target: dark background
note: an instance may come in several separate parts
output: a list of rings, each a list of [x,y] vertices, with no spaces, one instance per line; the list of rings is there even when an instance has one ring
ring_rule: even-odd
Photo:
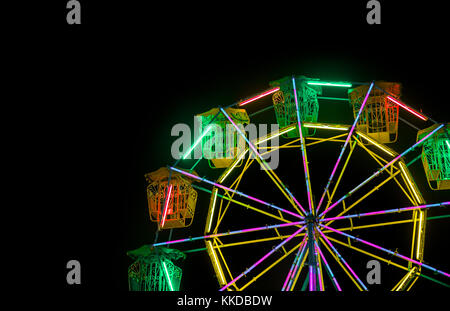
[[[45,202],[44,221],[37,232],[42,233],[47,256],[43,258],[47,278],[52,287],[73,290],[127,290],[126,268],[132,263],[125,252],[153,241],[156,226],[148,218],[143,175],[173,162],[170,156],[171,137],[170,130],[175,123],[192,123],[192,116],[219,105],[226,105],[267,88],[269,82],[291,74],[306,75],[324,80],[355,81],[385,80],[402,82],[404,90],[403,101],[442,122],[448,120],[445,98],[446,80],[441,78],[448,68],[446,38],[445,10],[433,2],[420,5],[397,1],[382,1],[382,25],[366,25],[366,1],[301,2],[294,5],[285,2],[244,4],[240,2],[222,2],[214,4],[178,3],[163,4],[131,2],[80,1],[82,6],[82,25],[70,26],[65,23],[65,2],[61,5],[47,22],[51,26],[35,37],[34,67],[30,79],[35,78],[38,94],[45,98],[45,104],[36,109],[43,117],[39,128],[45,138],[40,144],[43,172],[47,178],[41,195]],[[196,253],[183,264],[195,267],[184,269],[182,290],[216,290],[217,286],[207,255]],[[449,270],[446,238],[448,231],[445,220],[437,220],[428,226],[427,233],[434,238],[425,245],[425,257],[430,264],[445,271]],[[417,163],[411,169],[427,202],[432,203],[448,199],[448,192],[432,193],[425,182],[422,166]],[[65,283],[66,262],[71,259],[80,260],[82,267],[82,284],[75,289]],[[401,124],[400,132],[405,148],[415,141],[415,131]],[[303,175],[285,181],[299,196],[303,195]],[[443,289],[426,280],[416,282],[417,291],[435,291]],[[201,193],[197,208],[196,221],[201,222],[208,197]],[[326,121],[337,115],[321,107],[320,120]],[[423,129],[424,124],[402,111],[400,115]],[[203,234],[193,227],[193,234],[174,231],[174,238]],[[315,186],[320,188],[331,168],[327,167]],[[386,193],[381,202],[395,200],[390,193]],[[384,241],[387,237],[382,235],[371,241]],[[259,105],[270,105],[270,99],[264,99]],[[365,271],[363,264],[359,270],[364,279]],[[400,145],[395,150],[400,153],[404,148]],[[266,115],[273,120],[273,111]],[[205,168],[200,175],[209,175]],[[319,159],[311,165],[318,167]],[[337,155],[339,150],[329,150]]]

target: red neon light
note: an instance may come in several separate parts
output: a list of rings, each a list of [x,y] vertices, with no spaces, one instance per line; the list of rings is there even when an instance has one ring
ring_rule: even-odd
[[[388,99],[397,104],[406,110],[415,115],[421,119],[425,121],[428,119],[428,118],[415,111],[411,108],[389,96],[387,96],[387,100]]]
[[[243,101],[244,102],[239,103],[239,106],[242,106],[246,104],[254,101],[258,99],[273,93],[279,90],[280,88],[281,87],[277,87],[272,89],[271,89],[260,94]]]
[[[164,208],[163,216],[161,224],[161,228],[162,227],[164,226],[167,214],[167,212],[169,204],[171,193],[173,185],[170,185],[169,187],[168,194],[166,200],[166,204]]]

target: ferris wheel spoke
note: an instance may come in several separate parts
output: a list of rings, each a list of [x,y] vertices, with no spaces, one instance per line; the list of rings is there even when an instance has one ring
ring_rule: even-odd
[[[362,243],[372,247],[380,250],[389,254],[405,260],[422,267],[432,271],[435,273],[443,275],[450,278],[450,274],[437,269],[418,261],[392,251],[372,243],[345,233],[324,225],[320,224],[318,225],[324,228],[347,237],[351,239]]]
[[[411,186],[409,184],[409,176],[404,176],[405,173],[407,175],[406,168],[409,164],[400,163],[404,160],[400,160],[398,168],[394,164],[387,171],[408,199],[412,204],[419,205],[424,200],[418,199],[417,195],[414,195],[414,192],[419,190],[417,189],[411,189]],[[365,150],[382,168],[388,161],[376,153],[368,149],[358,138],[359,137],[354,136],[355,141],[358,143],[358,146]],[[392,157],[396,156],[398,154],[396,152],[386,146],[382,146],[370,138],[361,133],[357,132],[358,135],[364,135],[364,138]],[[403,180],[406,185],[406,189],[402,186],[396,176],[400,173]],[[394,169],[398,170],[394,174]]]
[[[253,239],[249,239],[242,241],[226,243],[222,243],[224,244],[218,246],[218,248],[222,248],[238,246],[260,243],[265,242],[285,239],[289,237],[289,235],[282,235],[278,236],[275,236],[264,238]],[[297,238],[305,235],[304,233],[301,233],[297,234]]]
[[[273,171],[257,150],[255,146],[245,135],[223,108],[219,108],[222,113],[230,122],[234,127],[239,134],[247,143],[249,147],[256,156],[264,170],[271,178],[275,183],[275,180],[272,174],[276,174]],[[301,205],[285,185],[280,184],[276,183],[278,187],[288,193],[290,198],[295,202],[302,211],[304,216],[306,213]],[[301,215],[301,212],[298,213]]]
[[[353,133],[355,129],[361,114],[369,97],[369,95],[374,85],[374,82],[372,81],[366,94],[362,104],[351,128],[348,134],[344,144],[342,148],[331,174],[326,185],[322,195],[319,201],[316,211],[316,213],[318,213],[324,198],[333,179],[340,162],[348,144]]]
[[[301,119],[298,100],[297,95],[295,78],[293,75],[292,80],[294,97],[295,101],[297,118],[298,128],[300,138],[300,142],[302,157],[303,166],[305,178],[307,195],[308,201],[309,211],[315,216],[315,211],[312,199],[312,195],[310,177],[308,165],[307,153],[306,150],[304,136],[303,138]]]
[[[306,244],[305,242],[307,237],[306,233],[304,237],[300,245],[301,245],[295,257],[287,276],[283,285],[281,291],[289,290],[293,281],[294,281],[297,270],[299,266],[300,262],[302,262],[305,255]]]
[[[295,236],[306,228],[306,225],[299,229],[286,239],[279,244],[269,252],[261,258],[249,268],[232,280],[220,289],[220,291],[222,291],[226,289],[230,286],[235,283],[241,278],[252,270],[271,255],[275,252],[285,244],[295,237]]]
[[[353,189],[337,201],[331,205],[324,211],[318,216],[321,218],[332,209],[344,200],[370,181],[371,180],[376,177],[382,172],[392,165],[401,158],[412,150],[417,147],[433,135],[445,125],[442,124],[436,128],[421,139],[392,160],[390,162],[374,173],[368,178]]]
[[[358,218],[368,216],[379,215],[383,214],[398,213],[410,211],[418,209],[428,209],[432,207],[444,207],[450,205],[450,201],[446,201],[446,202],[432,204],[428,204],[417,206],[413,206],[393,209],[376,211],[373,212],[361,213],[337,217],[328,218],[320,219],[319,222],[324,222],[334,220],[338,220],[354,218]]]
[[[374,193],[378,190],[384,185],[391,180],[398,174],[401,172],[397,171],[383,180],[366,193],[359,198],[349,206],[348,207],[344,207],[343,211],[338,214],[337,217],[339,217],[345,214],[351,210],[353,208],[359,204],[368,197]],[[345,199],[341,199],[339,203],[343,203]],[[326,225],[328,225],[334,222],[334,220],[332,220]],[[327,213],[323,213],[324,216]]]
[[[280,224],[270,225],[259,227],[250,228],[231,231],[224,232],[222,233],[210,234],[196,237],[192,237],[181,239],[151,244],[150,246],[154,247],[166,245],[176,244],[201,240],[218,237],[234,235],[246,233],[266,230],[270,230],[276,228],[295,226],[300,225],[305,223],[302,220],[297,222],[293,222]],[[299,230],[305,227],[303,225]]]
[[[324,263],[329,277],[335,287],[336,290],[338,291],[342,291],[342,290],[330,267],[317,242],[318,241],[315,241],[315,245],[316,245],[319,256]],[[322,282],[323,284],[323,281]]]
[[[221,196],[223,200],[224,198],[228,201],[224,209],[222,209],[223,203],[223,201],[220,202],[220,204],[217,219],[218,219],[215,228],[212,232],[217,232],[218,227],[220,224],[223,218],[229,207],[233,201],[234,196],[236,192],[231,193],[231,194],[226,190],[224,190],[224,192],[225,196]],[[242,179],[244,174],[250,166],[253,161],[254,160],[250,161],[250,158],[248,158],[240,174],[230,186],[231,190],[232,189],[236,191]],[[212,203],[212,207],[214,210],[215,206],[215,197]],[[211,222],[213,214],[210,215],[209,223]],[[210,228],[206,229],[209,233]],[[215,194],[217,197],[217,192]],[[228,199],[227,198],[231,199],[231,200],[227,200]]]
[[[353,138],[356,142],[360,148],[361,148],[369,154],[381,167],[384,165],[389,163],[389,161],[375,152],[366,147],[360,138],[361,137],[362,137],[368,141],[369,141],[372,146],[376,146],[378,150],[382,151],[391,157],[394,157],[398,155],[395,151],[391,149],[384,145],[382,145],[376,142],[376,141],[362,133],[358,131],[357,130],[356,135],[353,135]]]
[[[331,204],[337,189],[340,184],[343,175],[346,170],[347,167],[350,159],[355,149],[356,142],[352,142],[354,143],[350,145],[350,149],[349,153],[339,174],[338,180],[336,182],[333,189],[331,194],[330,195],[328,189],[326,192],[328,196],[327,205],[326,203],[326,208],[328,208],[330,204]]]
[[[370,252],[366,251],[354,246],[354,245],[349,244],[349,242],[344,242],[334,238],[327,236],[329,240],[341,245],[358,252],[366,255],[375,259],[385,262],[389,265],[391,265],[400,269],[407,271],[409,271],[409,268],[401,265],[385,258],[378,256]]]
[[[340,254],[329,240],[319,228],[316,228],[320,235],[320,239],[323,243],[327,249],[348,276],[357,287],[360,291],[367,291],[367,288],[354,271]]]
[[[291,221],[284,218],[280,216],[277,216],[273,214],[263,210],[257,208],[253,206],[239,201],[231,198],[227,196],[219,194],[216,193],[215,195],[220,198],[236,204],[245,208],[253,211],[257,213],[259,213],[286,223],[291,223]],[[197,185],[193,185],[192,184],[193,188],[212,194],[214,192],[210,190]],[[224,215],[226,215],[224,211],[218,218],[218,223],[213,231],[214,232],[216,233],[218,226],[222,220]]]
[[[195,175],[176,168],[174,167],[170,167],[169,166],[170,170],[176,171],[182,174],[190,177],[196,180],[207,183],[211,185],[233,193],[239,194],[238,195],[249,199],[275,209],[280,210],[280,211],[291,215],[295,217],[303,219],[303,216],[300,215],[279,207],[275,205],[256,198],[248,195],[236,190],[230,189],[232,188],[227,187],[215,182],[213,182],[205,178],[202,178]]]
[[[301,243],[295,246],[284,254],[270,265],[256,276],[254,277],[247,283],[240,288],[240,290],[243,290],[256,281],[262,276],[277,265],[279,263],[287,257],[296,250],[300,248],[301,248]]]

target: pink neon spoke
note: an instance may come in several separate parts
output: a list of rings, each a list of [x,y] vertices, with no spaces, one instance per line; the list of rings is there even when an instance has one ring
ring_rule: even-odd
[[[306,228],[306,225],[305,225],[290,236],[285,240],[279,244],[268,253],[261,258],[254,264],[234,279],[220,289],[220,291],[223,291],[240,279],[240,278],[248,273],[261,263],[263,261],[292,239],[298,234]]]
[[[426,121],[428,118],[424,116],[416,111],[390,96],[387,96],[387,100],[388,99],[393,102],[397,104],[404,109],[418,117],[424,121]]]
[[[319,210],[330,185],[344,153],[352,135],[356,127],[358,121],[368,99],[374,84],[374,82],[372,82],[364,99],[359,111],[349,132],[345,142],[342,148],[331,174],[329,178],[326,186],[320,200],[316,210],[317,214]]]
[[[163,216],[161,224],[161,227],[163,227],[165,223],[166,219],[167,213],[168,208],[171,194],[173,185],[170,185],[168,190],[168,194],[166,198],[166,204],[164,209]]]
[[[282,291],[289,290],[290,288],[291,281],[295,275],[299,264],[303,255],[304,250],[305,252],[306,244],[305,242],[307,235],[305,234],[304,238],[300,244],[302,244],[299,249],[293,262],[285,281],[282,288]]]
[[[323,283],[321,279],[323,278],[321,276],[323,272],[321,268],[320,270],[319,262],[317,260],[317,268],[319,273],[318,274],[319,290],[322,291],[324,290]],[[318,247],[316,242],[315,240],[315,245],[314,245],[316,256],[316,258],[319,253],[318,252]]]
[[[405,260],[423,267],[428,269],[436,273],[442,274],[443,275],[450,278],[450,274],[437,269],[425,264],[418,261],[392,251],[372,243],[345,233],[332,228],[325,225],[319,224],[319,226],[345,236],[354,240],[370,246],[374,248],[378,249],[387,253],[395,256]]]
[[[417,206],[407,207],[394,209],[378,211],[363,213],[354,214],[350,215],[335,217],[321,219],[318,221],[323,222],[345,219],[368,216],[391,213],[408,211],[418,209],[423,209],[438,206],[445,206],[450,205],[450,201],[439,203],[433,204],[429,204]]]
[[[262,164],[263,163],[265,167],[265,169],[270,169],[267,164],[263,158],[258,152],[254,144],[248,140],[248,139],[231,118],[222,107],[220,109],[225,117],[230,121],[240,135],[240,136],[244,138],[244,139],[255,154],[256,155],[260,158]],[[306,214],[306,212],[297,200],[293,195],[287,188],[286,186],[282,185],[281,185],[284,189],[290,196],[295,202],[304,214]]]
[[[305,221],[299,221],[297,222],[292,222],[266,226],[238,230],[225,232],[223,233],[219,233],[207,235],[182,239],[169,241],[165,242],[156,243],[151,246],[155,247],[158,246],[175,244],[194,241],[203,239],[212,238],[231,235],[242,233],[246,233],[251,232],[266,230],[277,228],[288,227],[292,226],[303,225]]]
[[[418,146],[422,143],[427,139],[433,135],[445,125],[443,124],[442,124],[429,133],[420,140],[407,149],[384,166],[378,170],[374,173],[368,178],[352,190],[342,197],[337,201],[331,205],[317,217],[321,218],[333,208],[343,201],[345,199],[351,195],[360,188],[371,180],[377,176],[387,168],[397,161],[399,159]]]
[[[320,229],[317,228],[317,230],[322,237],[325,241],[331,248],[342,262],[356,279],[361,286],[367,291],[368,290],[366,286],[364,284],[359,278],[354,271],[348,264],[344,259],[339,253],[333,245],[323,233]]]
[[[260,94],[243,101],[239,103],[239,106],[242,106],[246,104],[254,101],[261,98],[271,94],[279,90],[280,89],[279,87],[275,87],[275,88],[268,90]]]
[[[339,285],[333,273],[332,272],[331,268],[329,267],[328,263],[319,246],[318,245],[317,241],[315,241],[315,244],[317,248],[319,255],[322,259],[327,269],[334,284],[335,284],[338,291],[342,291],[342,290]]]
[[[297,117],[298,127],[300,138],[302,157],[304,171],[305,177],[307,194],[309,209],[311,213],[314,213],[312,205],[312,201],[311,197],[312,195],[309,190],[310,186],[309,185],[310,183],[308,175],[308,172],[306,160],[306,152],[304,144],[304,141],[302,133],[301,120],[300,115],[299,106],[296,89],[295,77],[292,78],[293,88],[294,98],[295,100]]]
[[[207,183],[216,187],[221,188],[228,191],[239,195],[254,201],[273,208],[281,211],[291,215],[295,217],[303,219],[304,217],[298,214],[285,209],[279,207],[272,204],[243,193],[239,191],[229,188],[218,183],[213,182],[208,180],[204,178],[201,178],[193,174],[184,171],[173,167],[169,167],[169,169],[190,177],[197,180]]]

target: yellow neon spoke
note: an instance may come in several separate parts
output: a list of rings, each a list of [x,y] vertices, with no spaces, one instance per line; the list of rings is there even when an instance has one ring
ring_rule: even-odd
[[[370,191],[360,198],[350,206],[339,214],[339,215],[335,217],[339,217],[346,213],[366,198],[373,193],[390,180],[394,178],[393,177],[400,173],[400,170],[399,170],[392,175],[388,177],[383,181],[376,186],[371,189]],[[335,220],[331,220],[325,225],[330,226],[328,225],[334,222],[334,221]]]
[[[304,216],[304,213],[300,211],[296,204],[289,194],[283,189],[282,185],[284,185],[279,178],[275,173],[275,172],[267,170],[264,170],[269,176],[274,183],[286,198],[295,209],[300,215]],[[258,157],[257,160],[261,165],[261,162]]]
[[[327,138],[308,137],[305,137],[305,140],[309,140],[323,142],[332,141],[341,142],[345,142],[345,140],[340,140],[337,138],[345,137],[349,134],[345,133],[343,134],[342,134],[334,136]]]
[[[256,276],[254,277],[247,283],[241,287],[241,290],[243,290],[260,278],[263,275],[271,269],[288,256],[302,245],[302,243],[300,243],[294,247],[290,250],[284,254],[269,266],[261,272]]]
[[[415,283],[419,278],[419,276],[416,276],[413,281],[412,281],[410,285],[407,289],[408,292],[411,288],[412,288]]]
[[[328,208],[331,203],[335,193],[339,185],[343,175],[347,167],[348,163],[355,148],[356,141],[352,144],[350,144],[350,151],[342,168],[337,181],[336,182],[333,190],[326,205],[326,208]]]
[[[226,262],[220,249],[220,247],[218,247],[217,240],[221,241],[217,238],[214,239],[215,246],[214,248],[216,249],[219,254],[220,258],[221,258],[223,263],[224,263],[226,270],[227,271],[230,278],[231,279],[233,279],[233,276]],[[221,244],[223,244],[222,241]]]
[[[413,198],[400,183],[396,177],[394,177],[394,180],[405,195],[411,203],[411,204],[415,206],[419,205]],[[403,174],[399,174],[401,175],[404,182],[406,183],[405,178],[404,180]],[[407,189],[409,190],[408,186]]]
[[[333,238],[329,236],[326,237],[330,240],[344,246],[369,256],[381,261],[385,262],[398,268],[408,271],[408,267],[406,267],[386,259],[382,257],[378,256],[374,254],[361,249],[354,246]]]
[[[290,291],[293,291],[297,282],[298,279],[304,266],[305,261],[308,256],[309,249],[307,247],[305,254],[301,263],[300,267],[299,267],[293,282],[291,286]]]
[[[344,265],[342,263],[337,256],[329,247],[322,237],[319,237],[319,238],[322,242],[322,243],[326,248],[328,251],[341,267],[344,271],[349,277],[352,281],[357,287],[360,291],[364,291],[363,290],[361,287]]]
[[[278,237],[279,236],[280,237],[281,236],[277,228],[274,228],[275,231]],[[282,249],[284,252],[285,253],[286,253],[286,249],[285,248],[283,244]]]
[[[220,248],[229,247],[246,245],[256,243],[271,241],[276,240],[281,240],[289,237],[289,235],[281,235],[279,236],[270,237],[266,238],[263,238],[251,240],[239,241],[241,242],[226,243],[221,246],[219,246]],[[304,236],[305,233],[299,233],[299,234],[294,237],[299,237]]]

